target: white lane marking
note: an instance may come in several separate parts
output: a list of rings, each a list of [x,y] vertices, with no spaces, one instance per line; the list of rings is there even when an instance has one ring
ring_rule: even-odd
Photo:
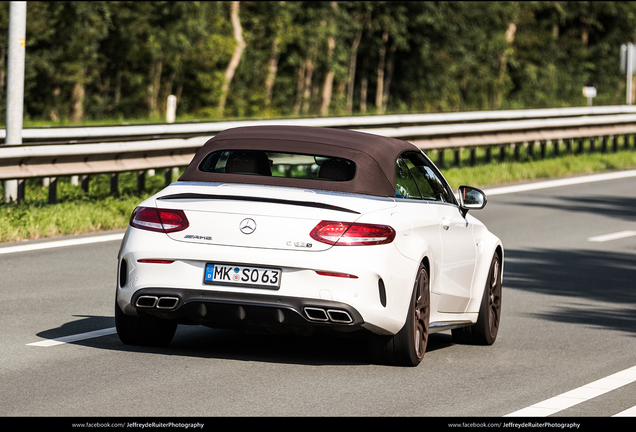
[[[636,417],[636,406],[635,406],[628,409],[618,413],[613,416],[614,417]]]
[[[116,328],[113,327],[79,334],[62,337],[54,339],[48,339],[37,342],[26,344],[29,346],[34,346],[47,347],[69,343],[93,338],[109,335],[116,333]]]
[[[590,236],[587,240],[591,242],[605,242],[610,241],[627,238],[629,237],[636,236],[636,231],[628,230],[624,231],[591,237]]]
[[[89,244],[119,240],[123,239],[124,233],[116,233],[118,234],[113,234],[80,238],[64,240],[59,240],[48,242],[36,243],[23,245],[4,247],[0,247],[0,255],[5,254],[21,252],[38,250],[70,246]]]
[[[600,181],[620,179],[632,177],[636,177],[636,170],[630,170],[626,171],[622,171],[585,176],[552,180],[525,184],[500,187],[484,190],[487,196],[491,196],[512,193],[522,192],[555,187],[573,185]]]
[[[636,381],[636,366],[629,368],[570,391],[538,403],[531,406],[506,415],[503,417],[543,417],[548,416],[613,390]]]

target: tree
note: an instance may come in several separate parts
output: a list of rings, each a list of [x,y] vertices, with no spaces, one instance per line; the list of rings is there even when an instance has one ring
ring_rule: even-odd
[[[354,1],[288,1],[260,2],[244,0],[240,2],[104,1],[28,1],[25,84],[25,119],[57,122],[115,119],[161,120],[168,94],[177,94],[180,118],[196,118],[351,114],[371,112],[416,112],[569,106],[585,104],[580,88],[588,81],[597,82],[598,94],[594,104],[616,104],[625,102],[625,78],[619,71],[620,44],[636,41],[633,23],[636,18],[636,2],[543,1],[539,2],[495,1],[476,2]],[[8,29],[8,3],[0,3],[0,87],[6,80],[5,48]],[[0,89],[0,103],[5,101],[5,89]]]
[[[350,34],[351,43],[349,53],[348,67],[347,88],[346,113],[350,115],[353,111],[354,92],[356,80],[358,53],[363,34],[367,29],[370,21],[371,15],[372,2],[362,2],[354,1],[352,2],[343,2],[346,9],[346,20],[350,23],[351,35]]]
[[[377,77],[375,97],[375,106],[378,113],[381,114],[385,112],[389,97],[391,81],[393,77],[395,55],[398,48],[402,50],[408,50],[408,41],[409,2],[374,2],[375,4],[371,20],[371,28],[380,35],[378,50]]]
[[[99,43],[107,36],[110,19],[109,9],[106,2],[27,2],[27,52],[25,64],[25,93],[30,97],[25,99],[27,112],[42,110],[54,121],[67,116],[74,122],[81,122],[85,116],[84,110],[87,86],[94,82],[99,71]]]
[[[236,44],[233,55],[227,68],[225,75],[225,79],[221,88],[221,96],[218,108],[218,116],[222,118],[225,107],[227,97],[229,92],[229,88],[236,70],[239,64],[246,45],[243,37],[239,14],[240,5],[240,1],[231,1],[231,20],[234,31],[234,39],[236,40]]]

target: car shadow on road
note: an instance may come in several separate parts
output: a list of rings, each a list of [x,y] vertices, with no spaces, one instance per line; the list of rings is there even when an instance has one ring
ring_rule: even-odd
[[[114,333],[109,335],[69,342],[70,344],[108,350],[179,356],[271,363],[311,365],[366,365],[374,363],[368,351],[367,340],[363,335],[326,333],[322,334],[304,335],[253,332],[207,328],[203,326],[180,325],[170,345],[166,347],[149,347],[124,345]],[[72,335],[114,327],[114,317],[84,316],[75,316],[81,319],[68,322],[57,328],[40,332],[37,336],[47,339],[63,338]],[[427,352],[438,350],[452,345],[450,337],[442,334],[434,334],[429,337]]]
[[[115,327],[115,321],[113,317],[82,315],[73,315],[75,319],[63,324],[59,327],[42,331],[36,334],[39,337],[45,339],[53,339],[64,338],[73,335],[77,335],[103,329]]]
[[[513,289],[553,296],[567,297],[571,299],[559,299],[554,302],[546,301],[544,310],[530,315],[557,322],[578,324],[626,332],[636,336],[636,254],[589,250],[568,250],[530,249],[528,250],[507,250],[504,272],[504,289]]]

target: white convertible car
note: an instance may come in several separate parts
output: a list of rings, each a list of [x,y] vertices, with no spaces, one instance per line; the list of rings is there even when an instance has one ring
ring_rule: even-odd
[[[478,189],[462,186],[456,196],[431,160],[412,143],[365,133],[335,129],[289,126],[240,127],[219,133],[201,147],[180,179],[140,204],[133,213],[119,253],[115,315],[118,335],[124,344],[165,345],[171,341],[178,324],[198,324],[218,328],[284,330],[330,330],[368,335],[373,351],[384,363],[414,366],[422,362],[429,334],[450,329],[456,343],[493,344],[500,324],[503,247],[501,241],[467,211],[484,207],[487,197]]]

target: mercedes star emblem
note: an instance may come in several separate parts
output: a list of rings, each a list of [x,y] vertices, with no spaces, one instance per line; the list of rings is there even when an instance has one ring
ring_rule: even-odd
[[[248,235],[253,233],[256,229],[256,224],[254,220],[250,218],[245,218],[247,219],[242,220],[239,226],[240,231],[244,234]]]

